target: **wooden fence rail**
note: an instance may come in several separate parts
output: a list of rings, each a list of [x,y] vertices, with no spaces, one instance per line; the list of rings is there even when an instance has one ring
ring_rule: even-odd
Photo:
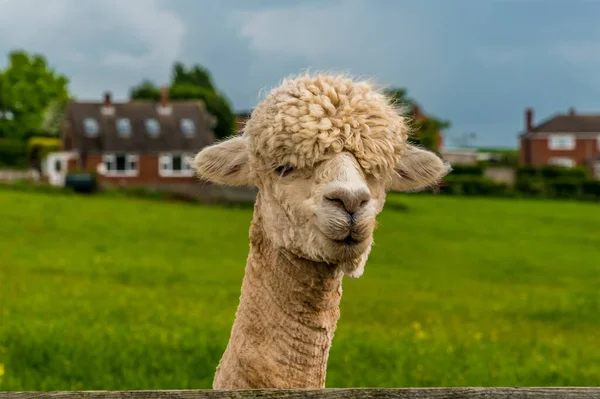
[[[431,399],[505,399],[512,398],[535,399],[560,399],[567,398],[600,399],[600,388],[578,388],[415,388],[381,389],[364,388],[348,389],[330,389],[308,390],[299,389],[281,390],[251,390],[229,391],[197,390],[99,391],[68,391],[46,392],[0,392],[0,399],[40,399],[44,398],[61,399],[196,399],[249,398],[354,398],[361,399],[366,398]]]

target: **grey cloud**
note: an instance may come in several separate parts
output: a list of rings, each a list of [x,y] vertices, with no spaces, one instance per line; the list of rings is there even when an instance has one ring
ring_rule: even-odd
[[[600,59],[593,54],[600,44],[600,30],[595,22],[600,4],[583,1],[435,0],[409,2],[390,0],[279,1],[275,0],[128,0],[83,1],[79,0],[4,0],[0,6],[0,54],[17,47],[45,53],[55,68],[71,77],[73,93],[83,98],[99,98],[104,90],[111,90],[119,97],[125,97],[130,87],[147,77],[160,84],[168,82],[172,62],[199,63],[209,68],[218,86],[227,96],[238,111],[255,105],[261,89],[273,87],[284,76],[307,69],[343,70],[359,76],[375,77],[382,83],[405,87],[428,111],[454,122],[449,136],[476,130],[481,145],[516,145],[515,135],[521,127],[523,107],[535,106],[537,116],[542,117],[573,105],[582,110],[600,111],[600,81],[596,72]]]
[[[70,77],[71,89],[78,95],[85,98],[97,98],[107,89],[113,90],[117,96],[125,96],[128,88],[142,76],[161,79],[167,74],[172,62],[180,56],[185,32],[185,27],[177,13],[165,8],[163,2],[156,0],[131,0],[127,2],[116,0],[106,0],[97,2],[76,0],[54,0],[50,2],[41,2],[34,0],[5,0],[0,6],[0,34],[4,39],[0,45],[0,54],[17,48],[44,53],[55,68]]]

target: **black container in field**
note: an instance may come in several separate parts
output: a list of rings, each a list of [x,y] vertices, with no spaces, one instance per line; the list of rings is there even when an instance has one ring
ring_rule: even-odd
[[[66,187],[71,189],[76,192],[83,193],[93,193],[96,189],[96,180],[94,175],[90,173],[78,173],[76,174],[70,174],[66,176],[65,185]]]

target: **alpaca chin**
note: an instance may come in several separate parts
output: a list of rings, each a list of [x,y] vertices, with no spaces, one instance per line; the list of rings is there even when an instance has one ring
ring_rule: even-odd
[[[343,271],[344,275],[350,278],[358,278],[362,276],[364,272],[365,265],[368,259],[371,249],[370,245],[365,252],[358,258],[354,260],[345,262],[339,265],[342,271]]]

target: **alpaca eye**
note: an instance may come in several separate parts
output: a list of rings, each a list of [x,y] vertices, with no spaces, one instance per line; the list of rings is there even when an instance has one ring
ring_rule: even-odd
[[[278,175],[285,176],[292,172],[293,170],[293,168],[289,166],[285,165],[284,165],[276,168],[275,171]]]

